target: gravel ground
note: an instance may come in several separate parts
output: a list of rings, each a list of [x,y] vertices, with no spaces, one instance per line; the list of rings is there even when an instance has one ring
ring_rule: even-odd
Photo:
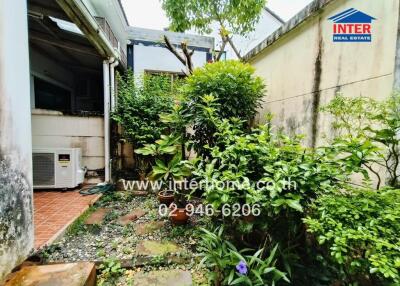
[[[136,197],[126,192],[118,192],[111,195],[103,196],[94,206],[91,210],[92,211],[99,207],[112,209],[101,225],[95,226],[87,225],[83,224],[84,217],[73,224],[64,236],[57,242],[42,249],[38,254],[44,258],[45,262],[103,261],[111,258],[120,261],[134,261],[135,249],[138,242],[145,240],[170,241],[174,242],[184,249],[186,262],[180,265],[172,264],[167,265],[155,262],[131,269],[122,270],[123,273],[119,279],[111,284],[103,284],[106,285],[129,285],[132,277],[136,272],[141,271],[175,269],[179,269],[191,271],[194,280],[203,281],[205,277],[201,271],[195,270],[195,266],[198,265],[198,258],[196,258],[196,238],[194,234],[196,227],[204,222],[199,216],[192,216],[189,223],[184,226],[172,226],[168,218],[161,217],[158,211],[159,205],[155,195],[151,195],[147,197]],[[164,227],[150,234],[139,236],[134,231],[135,224],[140,223],[149,222],[152,221],[165,221]],[[114,221],[118,218],[138,208],[146,210],[146,214],[137,220],[125,226],[121,226]],[[206,285],[208,284],[194,283],[197,285]]]

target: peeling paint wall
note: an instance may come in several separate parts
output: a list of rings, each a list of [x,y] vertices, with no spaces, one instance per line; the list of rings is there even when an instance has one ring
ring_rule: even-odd
[[[369,0],[360,1],[354,0],[320,0],[313,2],[307,11],[298,17],[303,16],[308,13],[313,15],[304,21],[300,19],[294,19],[293,23],[303,22],[283,35],[276,34],[267,42],[266,48],[248,61],[256,68],[256,73],[266,80],[268,89],[263,106],[260,110],[259,120],[263,121],[265,112],[270,111],[275,115],[274,122],[276,126],[282,126],[289,132],[296,132],[306,134],[308,146],[320,145],[323,136],[332,134],[330,129],[331,123],[330,118],[318,112],[319,107],[326,105],[338,91],[347,96],[366,96],[378,99],[386,98],[391,94],[394,82],[396,43],[398,32],[399,0],[387,0],[383,1]],[[372,43],[332,43],[332,23],[328,18],[349,8],[356,8],[378,19],[373,22]],[[327,3],[324,8],[313,14],[313,7],[320,7]]]
[[[26,1],[20,0],[13,1],[0,1],[0,128],[0,280],[18,264],[25,259],[33,247],[32,183],[31,140],[30,93],[27,12]]]

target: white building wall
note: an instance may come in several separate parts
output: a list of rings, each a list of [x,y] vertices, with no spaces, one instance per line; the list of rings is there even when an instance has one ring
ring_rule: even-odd
[[[73,72],[32,49],[30,49],[30,54],[31,84],[30,93],[32,108],[32,144],[33,148],[81,148],[83,163],[89,170],[96,170],[104,168],[104,125],[103,117],[99,116],[93,116],[89,117],[62,115],[62,112],[37,109],[35,109],[34,102],[35,97],[34,92],[34,82],[33,77],[35,76],[71,91],[72,100],[74,97],[74,88],[75,82]]]
[[[172,72],[181,73],[182,71],[187,69],[185,67],[170,51],[163,47],[147,46],[139,44],[134,46],[134,72],[139,74],[147,70],[168,72]],[[200,67],[206,63],[207,59],[207,53],[202,51],[195,51],[192,57],[194,67]]]
[[[90,170],[95,170],[104,168],[104,121],[103,117],[94,117],[68,116],[56,111],[33,110],[32,119],[32,132],[33,148],[81,148],[82,154],[82,164]]]
[[[165,72],[181,73],[187,69],[168,49],[164,47],[164,35],[166,35],[171,43],[172,44],[177,46],[178,53],[182,51],[178,48],[182,42],[186,42],[189,48],[189,49],[196,48],[192,57],[194,67],[202,67],[207,61],[207,53],[212,51],[214,47],[214,39],[210,37],[188,34],[190,33],[181,33],[133,27],[129,27],[127,32],[129,40],[133,46],[133,69],[136,74],[142,73],[147,70]],[[132,65],[132,62],[127,64]]]
[[[32,158],[31,135],[30,100],[29,57],[27,11],[26,1],[20,0],[0,1],[0,116],[0,280],[18,264],[25,260],[32,248],[34,240],[32,198]]]

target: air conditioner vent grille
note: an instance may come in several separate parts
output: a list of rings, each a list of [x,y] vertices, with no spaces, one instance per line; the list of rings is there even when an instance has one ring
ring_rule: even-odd
[[[33,184],[37,186],[51,186],[55,185],[55,170],[54,153],[33,153]]]

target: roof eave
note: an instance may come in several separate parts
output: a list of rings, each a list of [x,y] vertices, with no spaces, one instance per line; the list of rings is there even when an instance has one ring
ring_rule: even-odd
[[[101,28],[94,18],[86,8],[83,3],[79,0],[56,0],[59,5],[84,34],[93,45],[102,57],[107,58],[113,57],[120,60],[121,55],[114,49]]]
[[[264,7],[264,10],[270,14],[277,20],[281,23],[284,24],[285,24],[285,21],[278,15],[273,11],[267,7]]]

